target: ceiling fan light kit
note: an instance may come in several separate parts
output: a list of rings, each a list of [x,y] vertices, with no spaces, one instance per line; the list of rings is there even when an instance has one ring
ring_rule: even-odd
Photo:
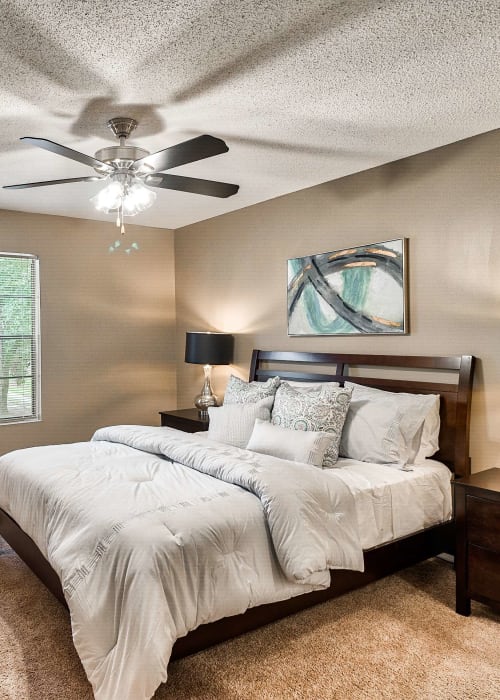
[[[107,125],[119,140],[121,145],[108,147],[99,150],[94,154],[97,160],[114,167],[114,171],[106,176],[106,180],[110,180],[109,184],[95,196],[90,199],[97,210],[107,214],[117,212],[116,225],[120,227],[121,233],[125,234],[124,216],[134,216],[152,206],[156,198],[156,193],[146,186],[143,181],[144,177],[154,169],[144,164],[134,172],[132,167],[135,162],[141,160],[150,155],[148,151],[136,146],[126,145],[125,141],[137,126],[136,120],[124,117],[118,117],[108,120]],[[100,166],[95,168],[99,173]]]
[[[92,176],[3,186],[7,189],[20,189],[77,182],[102,181],[107,183],[105,188],[90,200],[98,211],[117,214],[116,223],[124,234],[124,216],[133,216],[153,205],[157,195],[150,187],[156,187],[217,197],[233,196],[239,189],[239,185],[161,173],[162,171],[227,152],[228,148],[223,140],[209,135],[202,135],[152,154],[142,148],[126,144],[126,140],[138,125],[137,121],[128,117],[116,117],[108,121],[107,125],[119,141],[119,145],[102,148],[92,157],[46,139],[22,136],[21,140],[92,167],[98,174]]]
[[[117,173],[108,177],[111,181],[107,186],[96,195],[90,199],[97,210],[107,214],[122,211],[124,216],[134,216],[152,206],[156,198],[156,193],[152,190],[144,185],[142,181],[126,173]]]

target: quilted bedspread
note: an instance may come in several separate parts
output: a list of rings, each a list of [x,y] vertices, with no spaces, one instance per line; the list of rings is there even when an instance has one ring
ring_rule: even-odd
[[[33,539],[59,575],[70,611],[74,642],[97,700],[147,700],[167,677],[167,667],[174,641],[203,623],[244,612],[249,607],[287,598],[329,585],[331,568],[363,569],[363,555],[358,533],[353,495],[341,479],[314,467],[290,462],[235,448],[172,429],[140,426],[114,426],[97,431],[91,442],[31,448],[12,452],[0,458],[0,504]]]

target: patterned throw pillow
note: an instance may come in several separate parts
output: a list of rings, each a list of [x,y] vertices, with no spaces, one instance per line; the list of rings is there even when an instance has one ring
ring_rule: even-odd
[[[299,430],[328,432],[334,434],[335,438],[331,446],[327,449],[323,462],[323,467],[333,467],[338,458],[339,446],[341,436],[352,393],[352,388],[332,387],[317,394],[306,394],[297,391],[283,381],[276,392],[271,418],[272,423],[281,427]]]
[[[270,421],[270,412],[274,397],[268,397],[251,404],[232,404],[208,408],[209,418],[208,438],[244,449],[250,438],[257,418],[266,421]]]
[[[270,378],[265,382],[247,382],[233,375],[229,376],[223,403],[226,404],[242,404],[253,403],[269,396],[274,396],[280,383],[279,377]]]
[[[296,390],[302,393],[313,393],[328,390],[332,387],[338,387],[340,386],[339,382],[313,382],[297,381],[287,380],[287,384],[292,387]]]

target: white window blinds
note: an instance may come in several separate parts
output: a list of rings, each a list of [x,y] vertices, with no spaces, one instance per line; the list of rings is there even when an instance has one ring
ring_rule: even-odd
[[[37,256],[11,253],[0,253],[0,425],[9,423],[36,420],[40,420],[40,368],[39,335],[39,292],[38,261]]]

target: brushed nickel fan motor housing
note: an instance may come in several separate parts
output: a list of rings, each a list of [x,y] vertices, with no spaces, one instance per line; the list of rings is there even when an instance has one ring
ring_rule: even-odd
[[[137,146],[125,145],[125,140],[129,137],[131,133],[138,125],[137,121],[132,118],[122,117],[111,118],[107,123],[107,126],[120,141],[120,145],[106,147],[98,150],[95,154],[96,159],[110,165],[114,165],[117,169],[124,170],[128,169],[134,161],[141,159],[150,154],[150,152]],[[98,172],[103,169],[95,168]]]
[[[95,158],[106,163],[115,163],[118,161],[126,161],[131,163],[150,154],[147,150],[136,146],[120,145],[118,146],[111,146],[100,149],[95,153]]]

